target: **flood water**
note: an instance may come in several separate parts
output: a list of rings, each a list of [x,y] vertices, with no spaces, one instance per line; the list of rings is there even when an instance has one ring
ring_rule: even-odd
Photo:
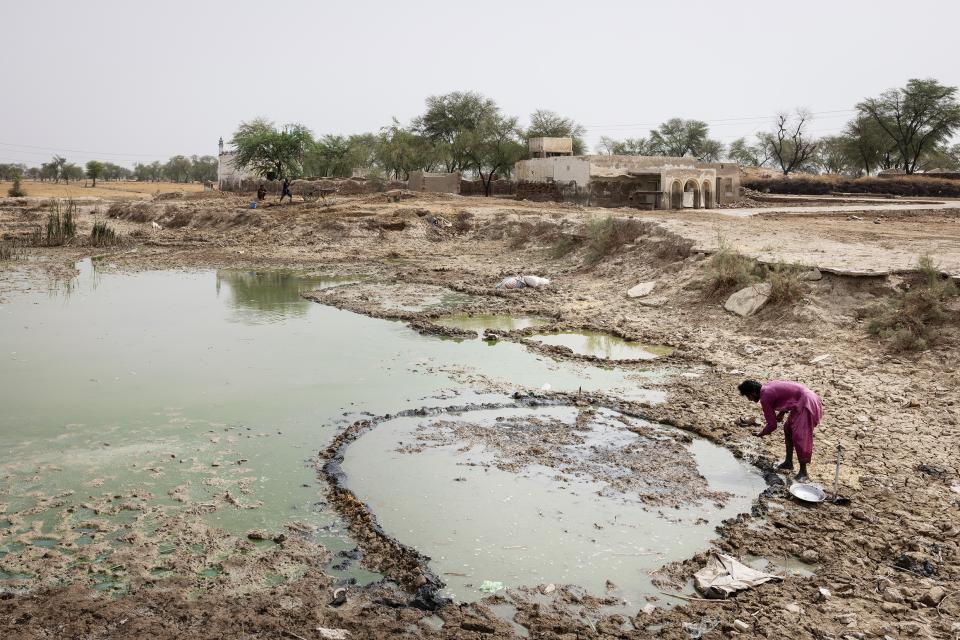
[[[89,259],[79,264],[79,277],[63,283],[38,282],[30,291],[12,294],[0,304],[0,572],[0,576],[22,576],[22,555],[33,546],[44,545],[72,554],[93,535],[75,523],[93,512],[83,504],[135,492],[166,514],[204,504],[200,519],[239,537],[254,528],[278,533],[289,522],[302,522],[316,528],[314,539],[334,552],[354,547],[337,518],[323,505],[312,457],[330,441],[337,429],[365,413],[379,415],[408,409],[509,401],[509,394],[518,389],[603,390],[629,398],[662,401],[663,393],[645,386],[655,376],[554,361],[515,343],[456,342],[419,334],[401,323],[370,318],[300,299],[299,292],[339,284],[348,279],[252,271],[155,271],[130,274],[102,273]],[[147,541],[157,542],[154,523],[122,509],[98,517],[140,529]],[[352,567],[339,573],[365,581],[377,577]],[[96,560],[106,568],[112,565],[108,554]],[[217,500],[227,491],[237,504]]]
[[[386,421],[359,438],[347,451],[343,465],[349,487],[377,513],[382,525],[401,541],[431,556],[433,569],[446,581],[450,595],[459,600],[474,600],[486,595],[479,590],[484,581],[502,582],[506,588],[552,583],[581,585],[593,593],[615,595],[627,603],[623,611],[634,611],[645,603],[644,595],[662,595],[650,582],[649,572],[666,563],[686,558],[703,549],[722,520],[749,510],[753,499],[766,486],[761,476],[725,449],[700,439],[688,446],[690,459],[713,489],[731,494],[722,509],[704,500],[679,509],[646,504],[636,494],[612,492],[606,482],[556,466],[528,465],[517,473],[490,466],[496,454],[488,448],[457,443],[426,447],[413,453],[402,448],[411,445],[431,422],[480,422],[484,428],[496,429],[503,418],[560,419],[573,428],[577,412],[572,406],[532,409],[483,410],[436,417],[404,417]],[[615,453],[623,447],[644,446],[649,456],[663,455],[655,440],[646,441],[625,429],[613,412],[603,412],[593,420],[581,445],[557,446],[578,457],[587,457],[601,449]],[[604,472],[616,477],[619,472],[615,460]],[[649,493],[669,492],[671,487],[654,486]],[[668,427],[657,428],[664,433],[674,431]],[[617,586],[608,590],[608,580]]]
[[[518,316],[483,314],[472,315],[456,314],[437,318],[434,322],[439,325],[443,326],[475,331],[482,334],[486,329],[506,331],[511,331],[548,324],[548,319],[526,316]]]

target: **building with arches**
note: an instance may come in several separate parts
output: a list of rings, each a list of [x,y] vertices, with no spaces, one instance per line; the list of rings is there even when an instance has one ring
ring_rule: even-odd
[[[532,158],[516,162],[514,171],[518,197],[534,200],[576,201],[594,206],[630,206],[646,209],[711,209],[739,198],[739,167],[734,163],[705,163],[691,157],[590,155]]]

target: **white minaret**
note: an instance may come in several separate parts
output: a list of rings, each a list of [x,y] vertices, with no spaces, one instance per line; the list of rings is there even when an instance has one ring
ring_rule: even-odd
[[[224,142],[222,136],[219,139],[219,155],[223,156],[224,152]]]

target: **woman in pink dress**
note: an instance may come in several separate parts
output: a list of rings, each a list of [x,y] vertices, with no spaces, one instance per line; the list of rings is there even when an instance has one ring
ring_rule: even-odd
[[[796,450],[800,468],[796,478],[798,482],[808,481],[806,465],[811,461],[813,446],[813,431],[822,419],[822,402],[815,393],[800,383],[789,381],[771,381],[763,385],[753,380],[745,380],[738,387],[740,394],[761,405],[765,420],[765,427],[754,435],[761,437],[773,432],[784,415],[789,412],[784,428],[786,460],[777,467],[782,470],[793,470],[793,452]]]

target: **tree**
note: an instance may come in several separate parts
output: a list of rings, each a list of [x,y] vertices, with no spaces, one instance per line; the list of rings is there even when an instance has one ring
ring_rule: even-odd
[[[484,186],[485,196],[489,196],[493,179],[500,172],[509,175],[515,162],[526,156],[526,149],[522,141],[516,117],[506,117],[496,111],[486,115],[465,138],[465,167],[476,171]]]
[[[97,178],[103,175],[105,168],[104,163],[95,160],[91,160],[86,163],[86,177],[92,179],[92,186],[95,187]]]
[[[765,144],[769,146],[772,155],[776,160],[785,176],[800,168],[810,160],[816,151],[816,142],[809,138],[807,130],[810,118],[809,113],[803,110],[797,110],[794,116],[784,113],[778,114],[773,133],[761,134]]]
[[[584,126],[569,118],[565,118],[552,111],[540,109],[533,112],[530,117],[530,124],[525,133],[526,140],[537,137],[568,137],[573,139],[573,155],[582,155],[586,148],[584,138],[586,131]]]
[[[891,138],[883,131],[872,117],[860,114],[847,124],[843,134],[848,156],[857,168],[857,172],[869,175],[879,168],[892,168],[894,164],[895,146]]]
[[[408,179],[411,171],[420,170],[429,172],[434,171],[441,161],[441,155],[431,140],[426,137],[400,125],[395,118],[393,124],[382,129],[378,137],[375,152],[375,162],[398,179]]]
[[[723,155],[723,145],[719,141],[708,139],[708,127],[705,122],[694,120],[684,120],[680,118],[672,118],[650,132],[650,143],[652,147],[658,154],[677,157],[692,156],[704,161],[714,161]]]
[[[630,138],[620,141],[602,135],[600,142],[597,146],[597,152],[603,155],[653,155],[655,151],[648,138]]]
[[[934,79],[910,79],[905,87],[886,91],[877,98],[869,98],[858,104],[857,108],[860,114],[870,117],[892,140],[903,162],[903,169],[909,174],[916,172],[920,166],[924,155],[949,140],[960,125],[960,106],[955,97],[958,88],[943,85]]]
[[[491,115],[499,113],[496,103],[476,92],[453,92],[445,95],[427,97],[426,103],[427,109],[423,115],[414,119],[412,123],[413,130],[430,140],[441,155],[447,171],[451,172],[466,169],[468,161],[467,141],[476,139],[475,132]]]
[[[191,163],[189,159],[182,155],[178,155],[170,158],[164,166],[163,171],[168,180],[175,182],[186,182],[189,180],[191,171]]]
[[[66,183],[69,183],[70,178],[76,181],[84,179],[85,173],[83,168],[73,163],[65,163],[61,168],[61,174]]]
[[[812,164],[820,173],[833,174],[848,174],[856,171],[856,159],[849,154],[850,146],[849,141],[845,135],[822,137],[817,144],[816,152],[812,159]]]
[[[753,144],[749,144],[744,137],[738,138],[731,143],[727,153],[727,157],[740,165],[758,167],[764,166],[771,160],[771,151],[770,147],[762,136],[758,135],[757,142]]]
[[[234,164],[237,168],[248,170],[263,177],[292,178],[301,175],[303,161],[307,150],[313,141],[313,136],[307,128],[299,124],[287,124],[280,130],[271,122],[263,118],[240,124],[231,141],[235,149]]]
[[[216,157],[209,155],[199,156],[193,155],[190,159],[191,164],[190,175],[192,180],[202,182],[216,182],[218,175],[219,162]]]
[[[60,179],[64,177],[64,167],[67,161],[64,157],[54,155],[49,164],[51,171],[50,171],[52,180],[53,179],[59,184]]]
[[[22,177],[28,171],[25,165],[21,163],[14,164],[0,164],[0,180],[5,181],[11,181],[18,177]]]

